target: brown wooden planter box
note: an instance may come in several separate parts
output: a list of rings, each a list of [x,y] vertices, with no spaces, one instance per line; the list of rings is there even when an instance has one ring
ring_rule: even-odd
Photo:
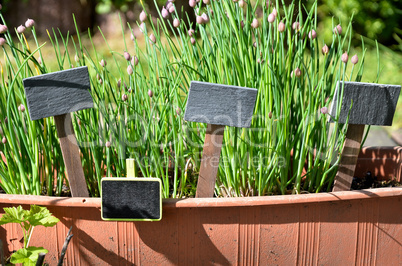
[[[194,265],[234,265],[309,265],[313,264],[328,265],[395,265],[400,263],[402,254],[402,187],[355,191],[296,195],[239,198],[169,199],[163,201],[163,219],[159,222],[107,222],[100,219],[100,198],[65,198],[36,196],[0,195],[0,213],[3,207],[34,204],[45,206],[61,221],[53,228],[36,227],[30,244],[34,246],[43,246],[50,251],[45,260],[51,265],[55,265],[70,226],[73,225],[73,237],[66,254],[65,265]],[[392,148],[368,148],[361,153],[357,170],[360,175],[368,170],[383,178],[395,177],[401,181],[401,147]],[[21,247],[21,230],[15,225],[5,225],[0,228],[0,237],[4,241],[6,254]]]

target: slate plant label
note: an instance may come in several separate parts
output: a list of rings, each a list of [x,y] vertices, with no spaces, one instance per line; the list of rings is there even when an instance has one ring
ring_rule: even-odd
[[[193,122],[197,122],[217,125],[221,125],[237,127],[250,127],[256,99],[257,95],[257,89],[242,87],[195,81],[192,81],[190,87],[184,120]]]
[[[330,114],[335,118],[338,99],[338,92],[344,83],[344,89],[342,103],[338,123],[345,123],[350,110],[349,124],[372,125],[391,126],[401,88],[399,85],[390,85],[355,82],[345,82],[339,81],[336,88],[335,95]],[[352,110],[350,107],[353,100]],[[334,122],[331,119],[330,122]]]
[[[51,73],[33,77],[27,78],[23,80],[27,101],[28,109],[30,114],[31,120],[37,120],[43,118],[65,114],[89,108],[93,108],[93,101],[90,92],[90,83],[88,71],[88,68],[85,66]]]

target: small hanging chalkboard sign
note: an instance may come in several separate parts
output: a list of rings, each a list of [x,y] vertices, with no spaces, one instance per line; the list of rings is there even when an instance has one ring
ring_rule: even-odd
[[[159,221],[162,217],[162,201],[161,182],[159,178],[138,178],[125,177],[121,178],[103,178],[101,182],[101,216],[103,220],[132,221]]]

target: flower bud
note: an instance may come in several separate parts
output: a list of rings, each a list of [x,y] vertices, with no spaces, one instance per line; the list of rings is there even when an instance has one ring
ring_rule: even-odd
[[[117,87],[120,88],[121,86],[121,80],[120,78],[117,82]]]
[[[108,148],[112,147],[111,146],[111,142],[110,141],[106,141],[105,146]]]
[[[4,38],[0,37],[0,46],[3,46],[6,42],[6,40]]]
[[[124,102],[125,100],[126,102],[128,98],[127,94],[123,94],[122,97],[122,101]]]
[[[2,9],[2,5],[0,3],[0,11]]]
[[[284,32],[286,27],[285,23],[284,23],[281,21],[278,25],[278,31],[280,32]]]
[[[169,15],[169,11],[164,7],[163,6],[161,13],[162,17],[166,19]]]
[[[320,110],[322,114],[327,114],[328,112],[328,108],[326,107],[322,107]]]
[[[181,110],[178,106],[176,109],[176,114],[179,115],[180,115],[181,111]]]
[[[172,5],[173,7],[173,3],[169,1],[168,2],[166,5],[166,9],[169,10]]]
[[[356,53],[351,59],[351,61],[354,65],[358,63],[358,57]]]
[[[101,66],[104,67],[108,64],[107,63],[103,58],[100,63]]]
[[[314,40],[317,36],[317,34],[315,30],[314,29],[310,31],[308,35],[311,40]]]
[[[74,58],[76,60],[74,61],[78,63],[79,62],[79,58],[77,54],[76,54]]]
[[[35,25],[35,21],[33,19],[29,19],[29,17],[25,23],[25,26],[26,28],[30,28],[34,26]]]
[[[176,29],[177,28],[180,26],[180,20],[177,18],[176,17],[173,21],[173,25]]]
[[[155,44],[156,42],[156,38],[154,34],[152,32],[151,35],[149,37],[150,44]]]
[[[21,103],[18,107],[18,109],[20,112],[24,112],[25,110],[25,106],[22,104]]]
[[[270,119],[271,119],[273,115],[271,111],[268,113],[269,120]]]
[[[131,56],[126,50],[123,54],[124,57],[128,62],[131,58]]]
[[[196,6],[197,2],[194,0],[189,0],[189,4],[191,8],[192,6],[194,8]]]
[[[274,22],[276,17],[275,16],[275,15],[271,13],[270,15],[269,13],[268,20],[269,23],[273,23]]]
[[[239,7],[243,8],[246,4],[246,2],[242,0],[240,0],[239,3]]]
[[[6,137],[3,137],[2,139],[2,143],[5,144],[7,143],[7,141]]]
[[[153,91],[152,90],[148,90],[148,94],[151,99],[153,96]]]
[[[147,16],[144,10],[140,13],[140,14],[139,18],[141,22],[144,22],[147,18]]]
[[[296,77],[300,77],[301,75],[301,70],[297,67],[293,72],[295,76]]]
[[[341,34],[342,32],[342,28],[340,24],[338,24],[334,29],[333,31],[336,35],[336,33]]]
[[[277,8],[273,8],[272,12],[271,12],[275,17],[276,18],[278,13],[276,9]]]
[[[140,24],[139,28],[142,33],[144,33],[146,29],[146,25],[144,22]]]
[[[26,28],[22,25],[21,25],[17,27],[17,32],[20,34],[24,32]]]
[[[196,40],[192,37],[190,40],[190,41],[193,46],[196,42]]]
[[[251,24],[251,27],[255,29],[259,27],[259,23],[257,19],[255,18],[254,18]]]
[[[348,55],[346,52],[342,54],[341,58],[342,62],[344,62],[346,64],[348,60]]]
[[[0,34],[5,33],[7,30],[8,32],[8,30],[7,26],[3,25],[0,24]]]
[[[132,57],[131,61],[132,65],[133,65],[137,66],[139,62],[138,58],[136,57],[138,56],[133,56],[135,57]]]
[[[175,6],[173,5],[171,5],[168,10],[169,10],[169,13],[174,13],[175,11]]]
[[[203,2],[205,5],[209,5],[210,4],[210,0],[203,0]]]
[[[41,64],[42,66],[42,60],[40,56],[37,60],[40,66]],[[74,67],[71,63],[71,68],[75,68]]]
[[[133,73],[133,69],[131,65],[130,64],[127,68],[127,71],[128,75],[132,75]]]
[[[203,18],[204,24],[209,23],[210,20],[207,14],[205,13],[204,13],[200,16]]]
[[[323,55],[327,55],[329,53],[329,49],[327,45],[324,45],[322,49],[322,51]]]
[[[130,87],[128,90],[129,93],[132,93],[132,89]]]
[[[133,41],[135,41],[135,35],[134,30],[133,30],[130,35],[130,39]]]
[[[300,23],[296,21],[296,23],[295,21],[292,25],[292,29],[296,31],[300,30]]]
[[[243,20],[242,20],[240,24],[241,24],[241,28],[244,28],[245,24]]]
[[[199,24],[203,24],[204,22],[204,20],[202,16],[196,16],[196,23]]]
[[[191,38],[192,37],[194,33],[194,29],[190,29],[188,30],[188,34]]]

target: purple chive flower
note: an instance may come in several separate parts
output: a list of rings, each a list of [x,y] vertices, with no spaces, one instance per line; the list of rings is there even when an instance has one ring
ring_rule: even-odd
[[[3,137],[2,139],[2,143],[5,144],[7,143],[7,141],[6,137]]]
[[[169,10],[169,13],[174,13],[175,11],[175,6],[173,5],[171,5],[168,10]]]
[[[342,54],[341,58],[342,62],[344,62],[346,64],[348,60],[348,55],[346,52]]]
[[[169,15],[169,11],[164,7],[163,6],[161,13],[162,17],[166,19]]]
[[[268,18],[268,22],[271,23],[273,23],[274,22],[276,17],[275,16],[272,12],[271,14],[269,14]]]
[[[194,29],[189,29],[188,32],[189,36],[192,37],[194,33]]]
[[[204,20],[202,16],[196,16],[196,23],[199,24],[203,24],[204,22]]]
[[[18,109],[20,112],[24,112],[25,110],[25,106],[22,104],[21,103],[18,107]]]
[[[293,74],[294,72],[295,77],[300,77],[301,75],[301,71],[298,67],[291,73]]]
[[[276,9],[277,8],[274,8],[271,13],[275,16],[276,19],[278,13]]]
[[[107,63],[103,58],[100,63],[101,66],[104,67],[108,64]]]
[[[137,66],[139,62],[138,58],[139,57],[135,56],[133,57],[132,57],[131,61],[132,65],[133,65]]]
[[[358,63],[358,57],[356,53],[351,59],[351,61],[354,65]]]
[[[128,75],[132,75],[133,73],[133,69],[131,65],[130,64],[127,68],[127,71]]]
[[[278,25],[278,31],[280,32],[284,32],[286,27],[285,23],[281,21],[280,21]]]
[[[243,8],[245,5],[245,1],[241,0],[239,2],[239,7]]]
[[[6,42],[6,40],[4,38],[0,37],[0,46],[3,46]]]
[[[192,6],[194,8],[196,6],[197,2],[194,0],[189,0],[189,4],[191,8]]]
[[[292,29],[296,31],[300,30],[300,23],[298,22],[294,22],[292,25]]]
[[[255,29],[259,27],[259,23],[257,19],[255,18],[254,18],[251,24],[251,27]]]
[[[342,28],[340,24],[339,24],[334,28],[333,32],[336,33],[341,34],[342,32]]]
[[[176,17],[173,21],[173,25],[176,29],[177,28],[180,26],[180,20],[177,18]]]
[[[156,38],[154,34],[152,32],[151,35],[149,37],[150,44],[155,44],[156,42]]]
[[[203,0],[203,2],[205,5],[209,5],[210,4],[210,0]]]
[[[111,147],[111,142],[109,141],[108,140],[105,144],[106,147],[109,148]]]
[[[152,90],[148,90],[148,94],[151,99],[153,96],[153,91]]]
[[[131,58],[131,56],[126,50],[123,54],[124,57],[128,62]]]
[[[26,28],[30,28],[34,26],[35,25],[35,21],[33,19],[29,19],[29,17],[25,23],[25,26]]]
[[[172,5],[173,7],[173,3],[169,1],[166,5],[166,9],[169,10]]]
[[[208,23],[210,21],[209,16],[205,13],[204,13],[200,16],[203,18],[204,22],[204,23]]]
[[[17,32],[20,34],[24,32],[26,28],[22,25],[21,25],[17,27]]]
[[[8,32],[8,30],[7,26],[0,24],[0,34],[5,33],[7,30]]]
[[[308,35],[311,40],[314,40],[317,36],[317,34],[315,30],[314,29],[310,31]]]
[[[323,55],[327,55],[329,53],[329,49],[327,45],[324,45],[322,49],[322,51]]]
[[[327,114],[328,112],[328,108],[326,107],[322,107],[320,110],[322,114]]]
[[[127,101],[128,97],[128,95],[127,94],[123,94],[122,97],[122,101]]]
[[[143,22],[147,19],[147,16],[144,10],[143,9],[139,16],[140,21]]]

